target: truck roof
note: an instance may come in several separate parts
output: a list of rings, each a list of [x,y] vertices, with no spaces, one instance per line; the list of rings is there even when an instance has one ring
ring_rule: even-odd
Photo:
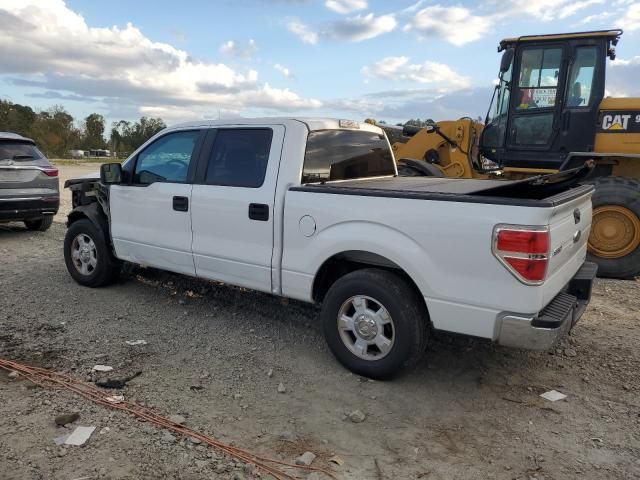
[[[294,122],[305,124],[310,131],[332,129],[347,129],[367,131],[382,133],[382,129],[374,125],[368,123],[342,119],[330,118],[302,117],[260,117],[256,118],[234,118],[215,120],[204,120],[187,122],[171,126],[170,129],[193,127],[211,126],[209,127],[221,126],[280,124],[286,125]],[[350,122],[350,127],[344,122]]]

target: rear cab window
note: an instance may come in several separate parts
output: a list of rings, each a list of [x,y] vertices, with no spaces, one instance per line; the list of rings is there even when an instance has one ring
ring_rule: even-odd
[[[304,184],[387,176],[396,174],[394,159],[387,140],[383,133],[365,131],[328,129],[312,131],[308,135],[301,182]]]

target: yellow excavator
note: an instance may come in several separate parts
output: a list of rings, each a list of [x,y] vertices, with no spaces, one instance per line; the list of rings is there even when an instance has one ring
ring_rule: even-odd
[[[588,256],[599,265],[599,275],[605,277],[628,278],[640,275],[640,98],[604,98],[606,58],[615,59],[615,48],[623,31],[611,30],[506,38],[499,43],[498,52],[502,52],[499,77],[484,125],[469,118],[434,123],[424,126],[384,127],[391,141],[401,175],[423,175],[462,178],[521,178],[578,168],[589,161],[594,165],[584,182],[595,185],[593,200],[593,222],[588,244]]]

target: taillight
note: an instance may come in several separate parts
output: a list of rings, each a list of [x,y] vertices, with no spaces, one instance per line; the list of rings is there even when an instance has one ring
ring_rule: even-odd
[[[544,282],[548,266],[550,241],[548,227],[537,227],[510,225],[498,225],[494,228],[492,249],[494,254],[507,269],[523,283],[536,285]]]
[[[57,177],[59,172],[57,168],[53,167],[46,167],[42,168],[43,173],[50,177]]]

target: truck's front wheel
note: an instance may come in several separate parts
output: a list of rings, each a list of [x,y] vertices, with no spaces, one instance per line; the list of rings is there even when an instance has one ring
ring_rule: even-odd
[[[338,279],[331,287],[325,297],[322,308],[322,319],[326,340],[335,357],[346,367],[357,374],[373,378],[389,378],[398,372],[401,368],[416,363],[424,352],[427,338],[427,313],[422,300],[412,287],[400,276],[384,270],[374,269],[364,269],[352,272]]]
[[[114,282],[117,278],[120,270],[119,262],[113,256],[107,243],[103,232],[88,219],[81,219],[71,224],[66,233],[64,243],[64,255],[67,268],[73,279],[79,284],[90,287],[98,287],[107,285]]]

